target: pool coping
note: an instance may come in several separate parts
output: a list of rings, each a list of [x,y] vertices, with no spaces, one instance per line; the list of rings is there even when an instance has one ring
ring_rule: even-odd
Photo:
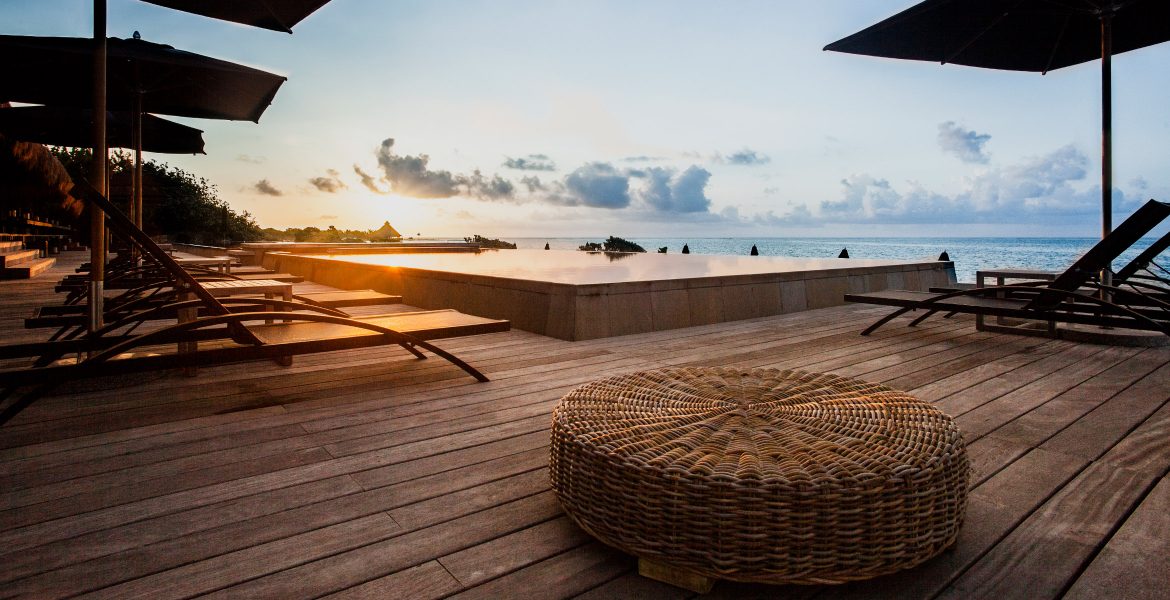
[[[954,283],[954,263],[947,261],[895,261],[881,266],[849,266],[838,268],[630,282],[575,284],[518,279],[496,276],[348,262],[272,251],[264,256],[264,266],[298,275],[315,282],[344,289],[369,289],[402,296],[407,304],[427,309],[450,308],[484,317],[509,319],[515,328],[570,341],[592,339],[732,321],[841,305],[845,294],[894,289],[921,290]]]

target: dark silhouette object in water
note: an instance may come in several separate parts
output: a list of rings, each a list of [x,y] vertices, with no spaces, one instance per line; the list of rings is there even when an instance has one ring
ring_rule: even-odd
[[[844,259],[850,258],[847,248],[843,248],[840,253],[839,252],[838,258],[846,258]]]
[[[665,254],[667,253],[667,247],[659,247],[658,249],[658,253]]]
[[[550,248],[549,243],[546,242],[545,246],[544,244],[544,250],[550,250]]]
[[[751,246],[750,255],[752,256],[758,256],[759,252],[756,245]]]
[[[944,250],[939,256],[938,260],[941,261],[949,261],[951,260],[947,251]]]
[[[684,254],[689,254],[690,252],[689,247],[688,245],[684,243],[684,245],[682,248],[681,253]]]
[[[578,250],[585,251],[627,252],[646,252],[645,248],[635,243],[611,235],[604,243],[588,242],[584,245],[580,246]]]
[[[517,244],[497,239],[489,239],[477,234],[472,237],[464,237],[465,242],[477,244],[482,248],[495,249],[517,249]]]

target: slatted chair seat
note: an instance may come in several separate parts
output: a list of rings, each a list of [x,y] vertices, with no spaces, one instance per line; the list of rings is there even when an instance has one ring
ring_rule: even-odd
[[[1098,281],[1099,274],[1110,270],[1113,261],[1170,215],[1170,204],[1149,200],[1069,267],[1047,282],[1023,285],[1013,285],[920,292],[889,290],[844,295],[846,301],[898,307],[896,311],[880,319],[861,333],[866,336],[898,316],[921,309],[924,313],[909,323],[913,326],[937,312],[973,314],[979,316],[1015,317],[1028,320],[1122,328],[1161,332],[1170,337],[1170,299],[1165,292],[1126,279],[1124,289]],[[1158,252],[1170,245],[1169,235],[1133,262],[1135,271],[1149,263]],[[1127,265],[1125,278],[1134,276]]]

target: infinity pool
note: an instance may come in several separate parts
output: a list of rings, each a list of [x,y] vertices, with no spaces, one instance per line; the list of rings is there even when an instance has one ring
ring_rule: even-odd
[[[953,262],[769,257],[527,250],[494,250],[477,252],[301,255],[277,252],[265,255],[264,266],[302,276],[318,283],[346,289],[370,289],[403,296],[405,304],[426,309],[450,308],[479,316],[508,319],[514,328],[568,340],[584,340],[740,320],[840,305],[846,293],[894,289],[921,290],[953,282]]]
[[[905,261],[882,260],[787,258],[782,257],[639,253],[617,253],[530,249],[526,250],[490,250],[472,253],[312,255],[316,258],[390,267],[397,267],[574,285],[589,285],[649,281],[680,280],[702,278],[801,272],[903,265]]]

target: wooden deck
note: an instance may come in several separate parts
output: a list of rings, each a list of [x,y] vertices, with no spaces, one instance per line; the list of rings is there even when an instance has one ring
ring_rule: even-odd
[[[550,493],[546,469],[551,409],[568,389],[601,376],[668,365],[772,366],[832,372],[886,383],[932,401],[958,419],[976,470],[966,523],[956,547],[913,571],[836,587],[772,587],[719,583],[708,597],[882,598],[1165,598],[1170,564],[1170,348],[1120,348],[975,332],[971,318],[933,319],[914,329],[891,323],[869,339],[857,334],[884,309],[849,306],[761,319],[584,342],[567,342],[519,331],[445,340],[438,344],[484,371],[494,381],[480,384],[444,360],[419,361],[397,347],[299,357],[288,369],[264,362],[202,370],[196,377],[162,373],[76,384],[34,404],[0,432],[0,597],[84,597],[365,598],[688,598],[693,594],[637,577],[634,560],[593,541],[569,522]],[[45,332],[21,330],[20,320],[35,306],[56,301],[51,284],[82,260],[75,253],[38,279],[0,283],[0,335],[8,341],[40,339]],[[298,283],[297,292],[321,287]]]

